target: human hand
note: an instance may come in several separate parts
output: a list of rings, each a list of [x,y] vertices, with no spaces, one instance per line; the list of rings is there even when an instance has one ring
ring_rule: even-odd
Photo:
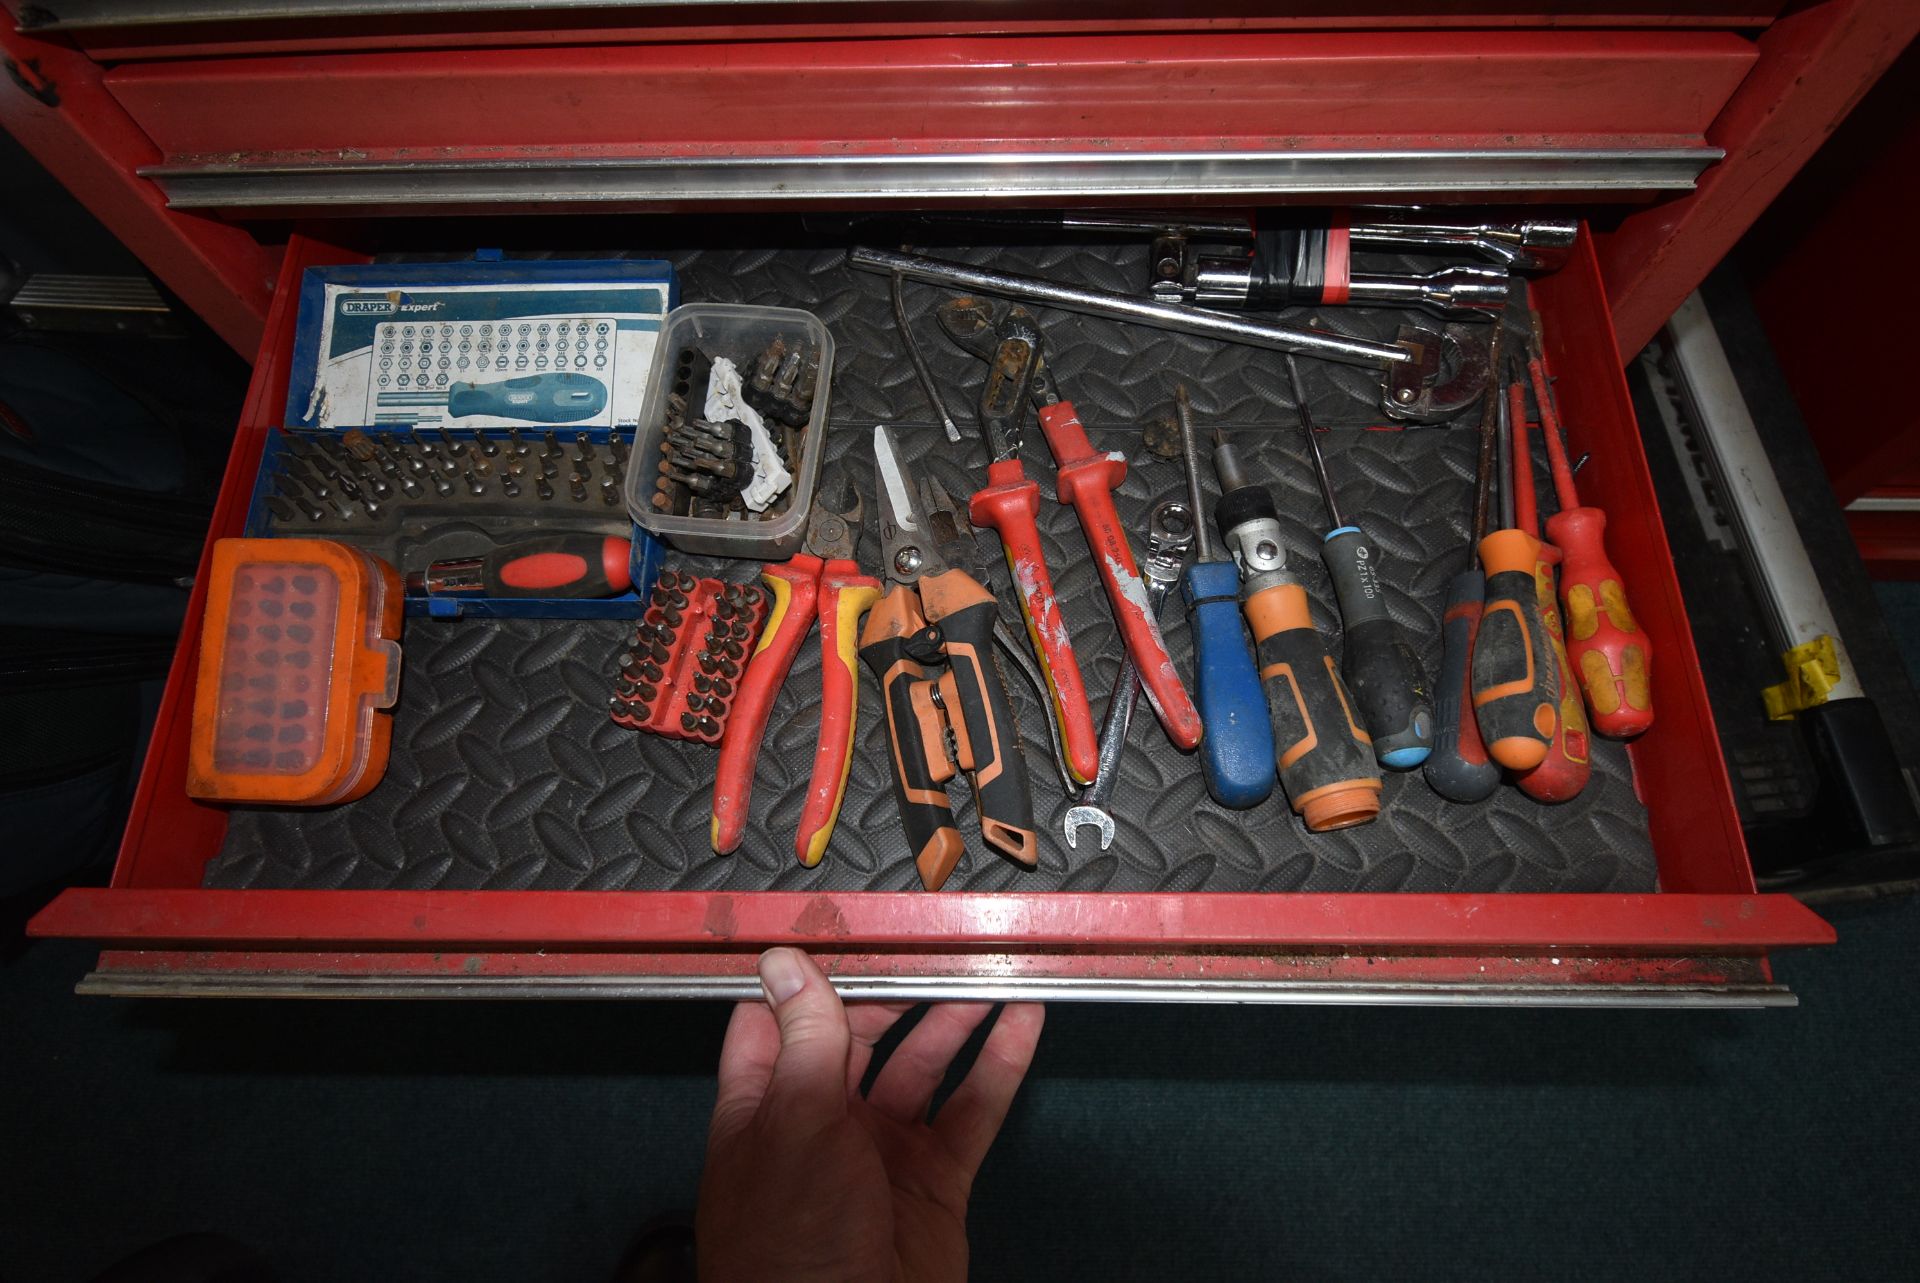
[[[970,1072],[929,1124],[930,1102],[954,1056],[991,1010],[987,1003],[936,1003],[890,1054],[865,1098],[859,1090],[876,1042],[912,1004],[862,1002],[846,1008],[817,964],[797,949],[775,948],[763,955],[758,967],[767,1002],[738,1003],[725,1037],[695,1226],[699,1274],[709,1280],[965,1280],[968,1258],[964,1219],[972,1183],[1032,1059],[1045,1012],[1037,1003],[1004,1007]]]

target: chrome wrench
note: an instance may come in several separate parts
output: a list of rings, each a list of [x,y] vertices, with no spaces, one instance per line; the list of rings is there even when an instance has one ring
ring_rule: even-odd
[[[1117,781],[1118,770],[1141,685],[1131,655],[1124,653],[1102,724],[1095,779],[1065,816],[1064,833],[1069,848],[1077,849],[1078,829],[1091,824],[1099,829],[1099,849],[1110,848],[1116,828],[1108,806]],[[1153,619],[1158,620],[1164,600],[1177,583],[1195,535],[1197,517],[1185,502],[1167,501],[1157,506],[1149,518],[1148,553],[1141,566]]]

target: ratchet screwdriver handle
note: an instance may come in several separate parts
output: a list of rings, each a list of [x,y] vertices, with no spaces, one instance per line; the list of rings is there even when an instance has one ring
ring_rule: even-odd
[[[1275,757],[1272,719],[1266,714],[1260,677],[1246,639],[1239,598],[1239,572],[1232,562],[1207,562],[1190,565],[1181,583],[1193,637],[1195,696],[1205,730],[1201,746],[1203,775],[1210,795],[1222,806],[1240,810],[1258,805],[1270,796],[1275,783]]]
[[[1202,722],[1169,657],[1125,531],[1112,500],[1112,491],[1125,481],[1127,470],[1124,454],[1094,452],[1071,401],[1059,401],[1041,408],[1038,416],[1057,465],[1056,488],[1059,500],[1074,506],[1111,603],[1117,628],[1140,673],[1142,688],[1172,742],[1183,750],[1192,750],[1202,741]]]
[[[1382,784],[1369,735],[1358,722],[1353,705],[1323,638],[1314,626],[1305,590],[1281,573],[1268,571],[1249,576],[1242,586],[1242,608],[1255,641],[1257,660],[1270,712],[1278,774],[1293,807],[1311,832],[1326,832],[1372,821],[1380,811]]]
[[[1068,770],[1080,784],[1092,783],[1098,772],[1098,744],[1085,685],[1047,566],[1037,526],[1040,498],[1039,485],[1026,477],[1019,460],[1003,460],[989,465],[987,487],[975,493],[969,501],[969,517],[975,526],[992,529],[999,535],[1015,585],[1022,614],[1039,660],[1055,718],[1059,726]]]
[[[407,577],[407,591],[432,595],[482,595],[501,598],[587,598],[617,596],[631,588],[630,562],[632,545],[629,539],[586,535],[556,535],[518,542],[476,557],[447,559],[432,563],[427,570]]]
[[[1424,668],[1388,612],[1378,570],[1380,550],[1359,527],[1344,526],[1331,531],[1325,538],[1322,549],[1345,625],[1343,676],[1373,740],[1380,764],[1391,769],[1409,769],[1426,761],[1433,743],[1433,711]]]

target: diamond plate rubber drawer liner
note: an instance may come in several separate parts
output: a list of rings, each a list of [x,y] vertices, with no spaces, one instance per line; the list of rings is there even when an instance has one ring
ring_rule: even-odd
[[[907,890],[919,886],[889,789],[876,685],[862,666],[860,728],[844,807],[825,861],[807,871],[790,849],[813,755],[819,678],[817,642],[808,640],[775,705],[758,768],[747,835],[735,856],[714,857],[706,842],[714,753],[617,728],[604,714],[612,666],[629,626],[600,621],[413,621],[405,635],[406,665],[387,780],[361,801],[323,813],[237,811],[204,884],[225,888]],[[1066,848],[1060,827],[1068,805],[1050,768],[1043,709],[1017,680],[1011,684],[1035,789],[1040,865],[1026,872],[982,849],[964,785],[952,791],[969,850],[948,885],[958,890],[1191,891],[1627,892],[1655,890],[1657,865],[1623,745],[1595,739],[1592,782],[1574,802],[1548,808],[1505,786],[1487,804],[1460,807],[1436,797],[1417,773],[1389,773],[1381,819],[1356,829],[1310,837],[1279,795],[1248,813],[1219,809],[1206,795],[1196,759],[1174,750],[1150,715],[1137,718],[1112,807],[1118,829],[1112,849]],[[1291,566],[1311,591],[1323,627],[1338,619],[1316,549],[1324,523],[1278,355],[1047,311],[1048,363],[1100,446],[1127,452],[1131,475],[1115,501],[1135,532],[1156,501],[1185,496],[1181,466],[1143,450],[1140,427],[1168,409],[1176,382],[1189,385],[1201,426],[1226,426],[1245,444],[1254,478],[1272,486],[1288,529]],[[689,299],[802,306],[824,318],[839,344],[827,461],[872,495],[871,424],[895,422],[907,447],[956,495],[975,489],[987,458],[967,413],[984,371],[940,335],[928,311],[943,292],[907,287],[920,341],[968,439],[952,448],[933,423],[896,334],[883,279],[848,271],[838,249],[670,253]],[[1438,608],[1447,578],[1464,564],[1474,450],[1470,421],[1440,430],[1360,431],[1381,421],[1372,371],[1303,361],[1343,508],[1363,516],[1385,555],[1390,606],[1434,673],[1439,665]],[[1041,534],[1097,714],[1118,668],[1119,642],[1071,509],[1046,502]],[[1133,290],[1146,278],[1144,248],[1101,246],[940,253],[1108,289]],[[1328,328],[1389,339],[1400,315],[1329,310],[1319,321]],[[1189,632],[1175,602],[1163,620],[1176,665],[1191,673]],[[979,572],[1005,597],[1007,576],[992,535],[981,536]],[[751,579],[751,564],[681,558],[700,572]],[[1025,456],[1045,487],[1051,470],[1036,426]],[[859,550],[865,570],[875,570],[878,532],[866,530]]]

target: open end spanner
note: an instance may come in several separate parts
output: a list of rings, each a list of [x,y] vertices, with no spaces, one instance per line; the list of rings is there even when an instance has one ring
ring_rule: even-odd
[[[1096,778],[1065,816],[1064,833],[1069,848],[1077,848],[1078,829],[1090,825],[1098,827],[1100,850],[1110,848],[1116,828],[1108,807],[1117,780],[1118,769],[1129,732],[1132,714],[1141,688],[1139,674],[1129,652],[1124,654],[1102,725]],[[1195,533],[1196,517],[1186,502],[1166,501],[1157,506],[1149,518],[1148,554],[1141,566],[1153,619],[1158,619],[1163,603],[1179,579]]]

